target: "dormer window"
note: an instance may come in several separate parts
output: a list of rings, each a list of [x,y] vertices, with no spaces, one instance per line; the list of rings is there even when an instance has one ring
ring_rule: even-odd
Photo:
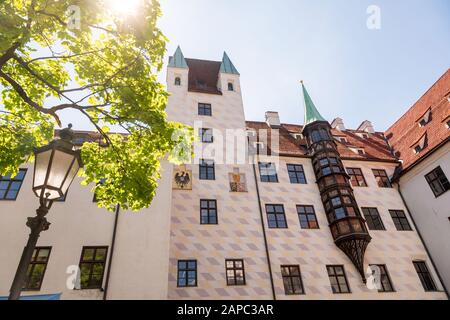
[[[431,121],[432,117],[431,108],[429,108],[426,112],[418,121],[418,125],[421,127],[423,127]]]
[[[446,128],[449,129],[450,129],[450,117],[449,117],[445,120],[444,120]]]
[[[340,142],[346,144],[344,143],[348,143],[348,140],[344,137],[335,137],[336,140]]]
[[[414,151],[417,155],[419,153],[427,147],[427,133],[425,133],[413,146]]]
[[[181,85],[181,81],[180,77],[176,77],[174,83],[176,86],[180,86]]]
[[[234,91],[234,86],[232,82],[228,82],[228,91]]]
[[[350,150],[357,154],[361,155],[365,155],[365,153],[364,149],[360,148],[350,148]]]
[[[296,139],[302,139],[303,137],[303,135],[299,133],[292,133],[291,135],[294,139],[298,140]]]

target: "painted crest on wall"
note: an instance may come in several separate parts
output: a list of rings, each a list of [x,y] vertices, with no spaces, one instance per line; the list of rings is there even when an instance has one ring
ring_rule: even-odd
[[[183,164],[182,166],[176,167],[174,169],[173,174],[172,187],[173,189],[184,190],[192,190],[192,172],[191,170],[187,170],[185,166]]]
[[[232,170],[234,171],[229,173],[230,191],[233,192],[247,192],[246,179],[245,174],[239,172],[239,168],[235,168]]]

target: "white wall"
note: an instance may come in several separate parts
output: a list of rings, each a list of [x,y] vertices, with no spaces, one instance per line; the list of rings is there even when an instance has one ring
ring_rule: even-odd
[[[163,162],[164,172],[154,202],[150,208],[136,212],[121,212],[119,222],[108,296],[110,298],[138,298],[159,299],[167,297],[167,271],[170,210],[169,202],[171,189],[170,184],[171,166]],[[62,299],[102,299],[103,293],[99,289],[79,290],[70,290],[66,288],[66,281],[69,275],[65,272],[69,265],[78,266],[83,246],[108,246],[108,259],[110,256],[114,214],[103,209],[99,209],[92,201],[93,197],[89,187],[82,187],[79,183],[80,178],[76,178],[69,190],[66,201],[54,203],[46,218],[51,224],[49,230],[43,231],[37,245],[52,247],[47,268],[40,291],[24,291],[23,295],[62,293]],[[32,165],[24,165],[23,168],[29,168],[16,201],[0,201],[0,296],[7,296],[23,249],[30,231],[25,225],[26,217],[35,215],[35,210],[38,206],[38,200],[31,191],[32,179]]]
[[[448,291],[450,288],[450,223],[449,219],[450,215],[450,190],[436,198],[426,180],[424,176],[437,167],[440,166],[448,179],[450,179],[450,143],[447,143],[418,165],[401,177],[400,182],[401,191],[422,236],[427,246],[445,285]]]

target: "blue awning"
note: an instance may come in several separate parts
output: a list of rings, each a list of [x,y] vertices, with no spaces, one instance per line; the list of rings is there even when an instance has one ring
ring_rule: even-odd
[[[50,294],[34,295],[21,296],[19,300],[60,300],[61,294],[62,293],[58,293],[54,294]],[[9,298],[6,296],[0,296],[0,300],[6,300]]]

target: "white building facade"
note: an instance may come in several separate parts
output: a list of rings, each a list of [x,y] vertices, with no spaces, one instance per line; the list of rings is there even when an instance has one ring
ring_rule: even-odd
[[[426,246],[448,292],[450,288],[450,173],[450,69],[391,127],[387,130],[386,134],[393,149],[404,160],[401,167],[396,176],[396,181]]]
[[[280,124],[277,112],[266,112],[266,122],[245,121],[239,74],[226,53],[221,61],[186,59],[179,48],[170,59],[167,74],[167,84],[170,95],[166,111],[170,120],[179,121],[192,126],[201,139],[195,143],[195,157],[191,163],[179,167],[163,161],[162,175],[156,195],[151,206],[136,213],[119,210],[114,214],[98,208],[89,189],[74,181],[64,202],[55,202],[48,216],[52,226],[41,234],[38,245],[42,252],[37,251],[24,295],[55,295],[61,299],[447,299],[444,288],[421,240],[416,231],[400,193],[383,176],[392,177],[399,162],[391,153],[382,133],[375,132],[366,124],[358,130],[346,130],[341,119],[330,129],[351,182],[358,209],[366,221],[371,239],[363,256],[367,282],[363,280],[351,260],[335,245],[301,125]],[[32,165],[24,165],[23,180],[2,177],[4,193],[0,202],[0,296],[7,296],[27,236],[26,217],[33,215],[37,202],[31,190]],[[73,267],[81,267],[82,288],[72,289]],[[371,271],[370,264],[379,266]]]

